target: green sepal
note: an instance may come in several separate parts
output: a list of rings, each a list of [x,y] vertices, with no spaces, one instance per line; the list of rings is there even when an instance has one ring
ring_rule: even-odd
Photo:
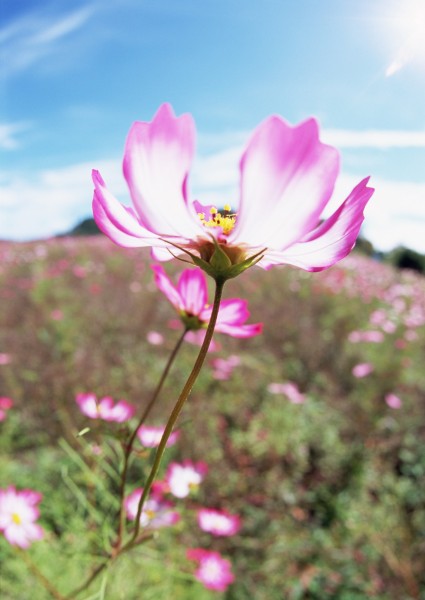
[[[215,280],[225,281],[238,276],[244,271],[257,263],[263,258],[266,248],[238,263],[232,263],[229,257],[214,237],[213,241],[214,245],[214,251],[208,262],[188,250],[168,241],[172,245],[178,248],[190,257],[194,264],[200,268]]]

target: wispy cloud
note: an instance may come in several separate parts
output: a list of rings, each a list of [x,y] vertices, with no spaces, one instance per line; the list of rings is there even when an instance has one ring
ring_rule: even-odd
[[[31,125],[27,122],[16,122],[14,123],[0,123],[0,150],[4,150],[8,151],[17,149],[21,146],[21,142],[19,138],[20,134],[28,129]]]
[[[357,130],[322,128],[320,135],[321,139],[326,143],[333,145],[338,148],[366,148],[381,149],[414,148],[425,148],[425,130],[381,130],[375,129],[361,131]],[[234,131],[221,134],[200,134],[199,145],[205,153],[216,152],[226,148],[238,148],[242,153],[244,145],[250,136],[250,131]]]
[[[421,131],[385,130],[369,130],[361,131],[330,129],[324,131],[321,137],[326,142],[340,148],[346,147],[355,148],[375,148],[379,149],[400,148],[425,148],[425,130]]]
[[[92,167],[98,168],[105,174],[109,186],[120,199],[126,200],[126,186],[121,173],[121,165],[119,160],[108,160],[95,163],[81,163],[58,169],[43,170],[23,176],[15,173],[0,172],[0,239],[10,239],[19,241],[44,238],[67,231],[80,220],[90,215],[93,187],[90,176]]]
[[[9,75],[27,69],[47,56],[54,52],[61,40],[80,29],[87,23],[95,10],[91,5],[68,13],[64,16],[47,16],[35,12],[24,16],[0,29],[0,42],[3,46],[3,75]]]

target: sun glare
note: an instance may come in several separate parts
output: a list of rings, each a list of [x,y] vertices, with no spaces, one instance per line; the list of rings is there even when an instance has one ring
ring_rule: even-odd
[[[387,67],[385,73],[387,77],[392,76],[413,61],[425,65],[425,0],[403,0],[397,3],[397,7],[391,15],[391,18],[393,34],[398,43],[394,57]]]

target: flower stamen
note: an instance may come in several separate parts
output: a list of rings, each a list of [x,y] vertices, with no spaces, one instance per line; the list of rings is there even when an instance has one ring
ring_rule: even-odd
[[[205,212],[198,212],[198,216],[203,226],[210,228],[221,228],[223,234],[228,235],[233,229],[236,222],[237,214],[231,212],[231,206],[228,204],[224,204],[223,210],[219,211],[216,207],[212,206],[209,210],[210,215],[207,220]]]

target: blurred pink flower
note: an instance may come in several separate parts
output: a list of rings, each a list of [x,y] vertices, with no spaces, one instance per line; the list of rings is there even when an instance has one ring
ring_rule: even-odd
[[[7,397],[0,397],[0,422],[6,419],[7,412],[13,405],[13,401],[11,398]]]
[[[376,343],[382,343],[385,337],[382,331],[372,330],[367,331],[354,331],[349,334],[348,340],[353,343],[365,342]]]
[[[0,530],[9,543],[24,548],[28,548],[32,541],[43,539],[43,530],[36,522],[39,516],[38,504],[41,500],[41,494],[32,490],[28,489],[17,491],[13,485],[6,489],[0,490]]]
[[[290,382],[284,383],[270,383],[267,388],[270,393],[277,394],[282,394],[286,395],[290,402],[294,404],[300,404],[305,402],[305,395],[300,392],[296,383]]]
[[[217,552],[209,551],[201,548],[187,549],[186,554],[188,559],[198,562],[198,568],[194,576],[208,589],[216,591],[225,591],[235,578],[231,570],[231,562],[224,558]]]
[[[352,372],[353,376],[357,378],[362,378],[367,376],[371,373],[373,372],[374,368],[372,364],[370,363],[359,363],[353,367]]]
[[[385,401],[388,406],[393,409],[400,409],[402,405],[402,400],[396,395],[392,393],[390,393],[385,396]]]
[[[230,355],[227,359],[221,358],[212,359],[211,363],[213,367],[213,377],[218,380],[228,380],[236,366],[240,365],[241,361],[237,355]]]
[[[189,200],[188,177],[195,150],[195,124],[189,113],[176,118],[170,104],[162,104],[151,122],[134,122],[126,141],[123,167],[133,206],[125,207],[110,193],[98,171],[93,169],[94,194],[93,203],[94,217],[99,228],[118,245],[126,247],[153,246],[155,259],[168,260],[185,249],[195,254],[208,263],[218,244],[232,266],[248,261],[244,268],[253,264],[254,255],[265,255],[258,264],[266,269],[276,264],[291,264],[309,271],[326,269],[346,256],[352,249],[364,218],[363,211],[374,190],[367,186],[368,178],[362,180],[333,214],[321,223],[321,215],[329,203],[339,171],[339,155],[336,149],[319,141],[318,123],[312,117],[295,126],[291,126],[278,116],[271,116],[259,125],[251,137],[240,160],[240,196],[236,210],[227,205],[220,209]]]
[[[164,432],[165,427],[157,427],[153,426],[141,425],[138,430],[137,434],[142,445],[148,448],[153,448],[158,446]],[[177,430],[172,432],[167,442],[167,447],[174,445],[177,441],[180,436],[180,431]]]
[[[11,358],[10,354],[6,353],[0,353],[0,365],[5,365],[10,363],[11,362]]]
[[[63,319],[63,311],[59,309],[54,309],[51,313],[50,317],[51,315],[52,320],[59,321]]]
[[[152,268],[154,272],[156,285],[178,312],[185,326],[194,331],[206,329],[212,313],[212,306],[208,304],[208,293],[206,277],[200,268],[186,269],[181,274],[176,288],[160,265],[153,265]],[[247,308],[247,301],[237,298],[224,300],[221,302],[216,324],[215,331],[239,338],[247,338],[260,334],[262,330],[262,323],[252,324],[245,324],[250,314]]]
[[[180,464],[175,462],[170,463],[166,473],[165,480],[168,484],[169,490],[173,495],[179,498],[183,498],[189,495],[191,491],[196,490],[199,486],[207,472],[208,468],[205,462],[201,462],[193,463],[187,460]]]
[[[197,519],[200,529],[213,535],[220,536],[231,536],[236,534],[240,530],[241,524],[240,517],[237,515],[232,515],[226,511],[222,511],[208,508],[200,508],[197,513]]]
[[[136,410],[134,406],[123,400],[121,400],[115,403],[111,397],[105,397],[98,400],[95,394],[91,393],[79,393],[76,397],[76,401],[79,406],[81,412],[92,419],[100,419],[108,421],[121,423],[127,421],[133,417]]]
[[[164,336],[160,333],[156,331],[149,331],[146,337],[148,342],[153,345],[162,345],[164,341]]]
[[[73,272],[76,277],[81,278],[85,278],[87,274],[87,269],[84,267],[80,265],[75,265],[72,269]]]
[[[141,513],[140,524],[145,527],[158,528],[172,525],[179,521],[180,517],[179,513],[173,509],[174,507],[170,501],[164,500],[159,494],[153,493],[145,502]],[[124,504],[128,520],[135,520],[137,515],[138,505],[143,492],[143,488],[138,488],[126,497]]]

